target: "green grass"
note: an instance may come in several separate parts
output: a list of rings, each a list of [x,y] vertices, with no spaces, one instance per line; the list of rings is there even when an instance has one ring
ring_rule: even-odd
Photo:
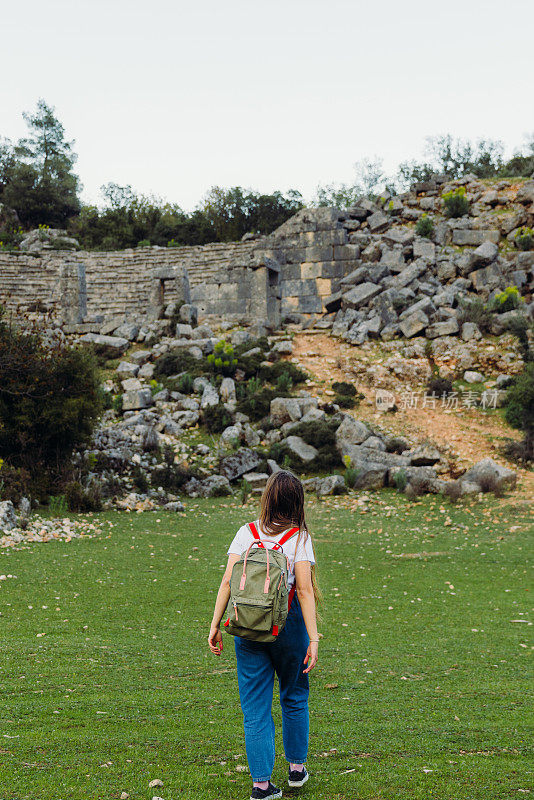
[[[526,624],[532,604],[530,533],[533,527],[527,504],[504,505],[486,497],[479,504],[450,506],[432,495],[413,505],[392,491],[369,496],[363,512],[353,497],[309,503],[324,600],[320,662],[312,674],[310,768],[312,778],[301,796],[327,800],[494,800],[517,797],[534,785],[534,773],[529,746],[529,659],[532,655],[531,628]],[[212,657],[205,645],[209,622],[227,546],[238,526],[256,514],[255,502],[242,509],[232,499],[189,502],[186,515],[108,513],[97,516],[116,525],[94,540],[54,541],[0,554],[0,573],[17,576],[0,582],[2,682],[0,712],[0,799],[5,800],[109,800],[126,791],[132,800],[192,798],[248,798],[250,776],[238,768],[246,767],[232,638],[226,635],[223,658]],[[281,746],[279,706],[274,703],[278,752],[274,778],[283,784],[287,774]],[[150,779],[161,778],[165,786],[148,789]]]

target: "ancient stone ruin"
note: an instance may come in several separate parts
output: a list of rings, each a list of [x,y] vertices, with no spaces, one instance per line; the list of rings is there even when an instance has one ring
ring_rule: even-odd
[[[72,250],[73,240],[36,232],[21,253],[0,252],[0,299],[15,316],[44,315],[63,326],[66,333],[111,333],[125,322],[147,323],[162,317],[169,304],[193,304],[202,319],[222,318],[235,322],[267,321],[276,328],[282,320],[306,322],[317,315],[337,313],[323,323],[355,345],[371,337],[389,338],[419,334],[431,337],[461,333],[455,312],[463,296],[477,295],[486,300],[507,286],[516,286],[528,303],[532,300],[534,250],[521,251],[515,246],[519,230],[534,223],[534,183],[503,180],[490,184],[469,176],[447,184],[442,178],[414,185],[411,191],[393,198],[387,193],[375,202],[364,198],[346,212],[331,208],[303,209],[269,236],[247,235],[242,242],[169,248],[149,247],[110,252]],[[443,215],[442,193],[464,185],[470,213],[450,220]],[[424,213],[432,217],[435,229],[429,238],[417,235],[415,225]]]

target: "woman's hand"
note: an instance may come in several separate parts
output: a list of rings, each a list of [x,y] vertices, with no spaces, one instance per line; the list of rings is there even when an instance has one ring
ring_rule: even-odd
[[[211,652],[216,655],[221,655],[223,648],[223,644],[221,632],[219,626],[211,625],[210,632],[208,638],[208,642]]]
[[[306,669],[302,673],[309,673],[314,668],[317,663],[318,659],[318,642],[313,641],[309,644],[306,655],[303,663],[308,665]]]

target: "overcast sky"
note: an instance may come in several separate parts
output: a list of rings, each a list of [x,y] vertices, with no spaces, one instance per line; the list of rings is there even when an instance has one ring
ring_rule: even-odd
[[[503,139],[509,154],[534,130],[534,46],[534,3],[530,0],[443,0],[381,0],[195,0],[25,0],[5,4],[2,11],[0,134],[15,140],[25,132],[22,110],[31,110],[40,96],[55,108],[69,138],[76,139],[77,169],[83,183],[85,201],[99,202],[99,187],[109,180],[193,208],[212,185],[239,185],[265,191],[296,188],[311,198],[318,183],[352,180],[354,162],[364,157],[382,156],[386,169],[392,173],[400,161],[423,156],[425,136],[449,133],[459,137]]]

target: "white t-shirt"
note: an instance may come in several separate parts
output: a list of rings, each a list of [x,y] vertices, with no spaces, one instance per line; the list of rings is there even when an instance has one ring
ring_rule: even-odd
[[[297,531],[294,536],[287,541],[282,546],[282,550],[289,560],[290,566],[290,573],[288,577],[288,587],[291,588],[295,581],[294,570],[294,564],[303,561],[308,561],[312,564],[315,564],[314,552],[310,535],[303,532],[299,535]],[[249,546],[254,541],[254,537],[251,532],[248,524],[242,526],[238,531],[231,544],[228,550],[228,555],[232,554],[241,555]],[[269,536],[263,533],[259,525],[259,521],[256,519],[255,524],[262,541],[267,541],[270,550],[284,534],[286,531],[277,536]],[[298,538],[298,548],[296,552]],[[268,543],[272,543],[270,547]]]

